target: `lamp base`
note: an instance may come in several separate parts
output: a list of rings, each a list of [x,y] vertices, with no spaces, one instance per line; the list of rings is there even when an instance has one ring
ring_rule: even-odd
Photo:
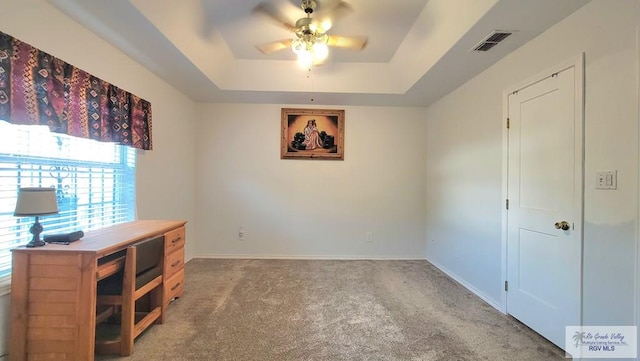
[[[33,237],[31,241],[25,245],[30,248],[44,246],[46,243],[41,239],[40,235],[43,230],[42,226],[39,222],[39,216],[35,216],[35,222],[30,229],[30,233],[32,233]]]
[[[35,239],[24,245],[29,248],[38,247],[44,246],[46,243],[42,240],[35,240]]]

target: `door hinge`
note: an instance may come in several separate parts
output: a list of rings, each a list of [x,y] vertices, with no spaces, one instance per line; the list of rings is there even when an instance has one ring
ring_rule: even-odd
[[[506,127],[508,129],[510,129],[510,120],[511,119],[507,118]]]
[[[510,200],[506,199],[506,208],[508,211],[509,207],[509,201]]]
[[[507,291],[508,291],[508,281],[504,281],[504,290]]]

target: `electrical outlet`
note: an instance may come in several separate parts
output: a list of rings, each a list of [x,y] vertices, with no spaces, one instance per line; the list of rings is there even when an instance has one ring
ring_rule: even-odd
[[[372,232],[366,232],[365,237],[366,235],[366,242],[371,242],[373,241]]]
[[[602,171],[596,172],[596,189],[615,190],[617,189],[617,171]]]
[[[245,230],[243,226],[240,226],[239,228],[238,235],[238,239],[240,240],[244,240],[245,238]]]

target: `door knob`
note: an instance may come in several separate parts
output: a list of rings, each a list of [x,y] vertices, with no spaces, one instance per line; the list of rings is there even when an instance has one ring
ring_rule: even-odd
[[[560,229],[565,230],[565,231],[570,229],[570,224],[566,221],[559,221],[561,222],[556,222],[555,225],[554,225],[556,229]]]

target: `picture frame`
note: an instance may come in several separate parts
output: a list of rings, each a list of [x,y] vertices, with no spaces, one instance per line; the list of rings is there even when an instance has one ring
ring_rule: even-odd
[[[345,111],[333,109],[313,109],[281,108],[281,159],[344,160],[344,135]]]

